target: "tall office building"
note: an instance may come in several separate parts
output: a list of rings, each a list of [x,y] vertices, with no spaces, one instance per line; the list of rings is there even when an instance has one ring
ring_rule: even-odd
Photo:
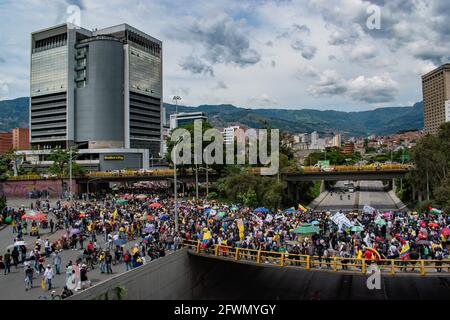
[[[181,113],[176,113],[170,114],[170,128],[171,130],[176,128],[180,126],[183,126],[194,123],[195,120],[201,120],[205,121],[207,120],[207,116],[202,112],[183,112]]]
[[[31,93],[30,112],[31,145],[37,148],[72,145],[76,144],[81,148],[143,148],[159,152],[161,136],[162,61],[162,42],[130,26],[124,24],[100,30],[91,31],[68,24],[58,26],[33,33],[31,39]]]
[[[238,126],[229,126],[231,127],[224,128],[223,134],[224,144],[233,144],[235,140],[235,131],[241,128]]]
[[[444,123],[450,120],[450,63],[447,63],[432,71],[422,76],[423,104],[424,102],[424,131],[428,134],[437,134],[440,126]]]
[[[334,135],[332,139],[332,146],[335,147],[339,147],[337,148],[341,147],[342,139],[342,137],[340,133],[338,133]]]
[[[162,114],[162,42],[126,24],[90,31],[69,23],[32,33],[31,38],[30,137],[32,148],[40,150],[58,147],[65,148],[72,145],[77,145],[79,149],[94,150],[133,150],[140,154],[145,149],[157,158],[161,148]]]

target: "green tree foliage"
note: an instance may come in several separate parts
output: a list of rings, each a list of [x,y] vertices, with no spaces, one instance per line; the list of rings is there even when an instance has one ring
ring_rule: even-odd
[[[262,205],[271,208],[276,208],[280,207],[282,199],[282,186],[276,177],[270,177],[262,176],[246,173],[239,173],[237,174],[232,174],[218,180],[216,184],[217,190],[222,193],[225,197],[231,201],[240,203],[251,206],[257,206]]]
[[[359,152],[357,152],[346,154],[342,153],[339,148],[333,147],[327,147],[324,152],[316,152],[312,153],[305,158],[304,164],[314,166],[318,161],[325,160],[329,160],[331,165],[336,165],[353,164],[361,160],[361,156]]]
[[[12,175],[12,169],[11,160],[8,156],[7,154],[3,155],[0,155],[0,181],[2,180],[6,180],[8,177]]]
[[[72,159],[70,159],[70,152],[66,149],[56,148],[51,151],[49,156],[49,160],[53,162],[51,166],[49,167],[48,171],[59,176],[66,176],[70,174],[69,169],[70,171],[70,162],[72,162],[72,174],[76,175],[82,173],[83,169],[74,161],[78,154],[78,150],[75,148],[72,149]]]
[[[414,193],[421,193],[425,199],[427,192],[427,179],[430,192],[430,200],[435,201],[436,205],[450,209],[450,200],[449,202],[450,189],[449,185],[450,179],[450,123],[446,123],[441,126],[438,136],[428,135],[422,138],[412,150],[411,155],[417,169],[408,173],[407,181],[414,189]],[[415,198],[414,194],[409,197]]]
[[[7,200],[6,196],[2,194],[1,196],[0,194],[0,211],[2,211],[7,205]]]

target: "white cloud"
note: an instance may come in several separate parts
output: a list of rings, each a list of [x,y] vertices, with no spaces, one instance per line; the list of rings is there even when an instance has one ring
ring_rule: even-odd
[[[308,92],[316,97],[346,96],[350,97],[352,100],[365,102],[371,104],[385,103],[394,101],[398,91],[398,83],[388,75],[375,76],[371,77],[359,76],[353,79],[347,80],[343,78],[334,70],[325,70],[319,77],[318,81],[308,87]]]
[[[1,64],[3,89],[2,98],[12,98],[29,94],[29,37],[32,32],[64,21],[68,4],[80,4],[82,26],[88,29],[101,28],[122,23],[127,23],[163,41],[164,101],[171,102],[172,95],[181,94],[184,103],[195,105],[217,102],[232,103],[242,106],[256,106],[256,101],[282,106],[348,110],[373,108],[379,100],[388,105],[399,105],[407,101],[419,101],[422,97],[420,75],[447,60],[450,52],[450,26],[448,22],[450,7],[447,0],[363,0],[217,1],[199,0],[194,2],[158,0],[151,1],[135,0],[111,0],[107,2],[96,0],[30,0],[24,1],[2,0],[0,4],[0,56],[8,61]],[[368,30],[365,24],[368,16],[366,9],[373,2],[381,7],[381,30]],[[228,88],[220,91],[217,78]],[[393,79],[403,79],[398,83]]]

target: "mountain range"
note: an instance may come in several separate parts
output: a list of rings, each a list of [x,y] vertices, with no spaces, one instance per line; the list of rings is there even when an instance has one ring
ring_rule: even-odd
[[[339,132],[346,136],[364,136],[372,134],[381,135],[391,134],[404,130],[423,129],[423,103],[419,102],[409,107],[388,107],[365,111],[345,112],[333,110],[322,111],[311,109],[257,109],[243,108],[231,105],[201,105],[196,107],[184,106],[178,106],[178,112],[189,112],[200,111],[205,113],[213,126],[221,128],[232,125],[237,125],[254,128],[270,127],[293,133],[300,133],[316,131],[320,134],[328,134]],[[29,97],[23,97],[12,100],[0,101],[0,131],[8,131],[16,127],[28,127],[29,117]],[[175,105],[164,103],[167,117],[175,111]]]

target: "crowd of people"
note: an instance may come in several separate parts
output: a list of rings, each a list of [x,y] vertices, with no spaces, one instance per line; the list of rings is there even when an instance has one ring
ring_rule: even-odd
[[[450,218],[438,209],[420,213],[412,212],[380,212],[372,208],[358,213],[339,213],[348,223],[337,223],[333,218],[335,213],[309,211],[302,207],[283,210],[258,209],[210,201],[181,198],[178,203],[178,221],[175,221],[174,202],[166,187],[156,185],[151,187],[144,187],[121,190],[116,195],[108,194],[88,200],[78,200],[71,202],[58,202],[54,209],[45,201],[34,206],[36,210],[46,209],[50,220],[46,225],[51,234],[58,234],[57,240],[42,239],[39,233],[32,233],[36,238],[33,246],[24,244],[23,236],[42,226],[39,221],[21,219],[26,210],[5,209],[2,213],[3,222],[9,216],[15,241],[12,249],[8,249],[0,259],[0,266],[7,276],[12,266],[24,265],[26,290],[33,288],[33,276],[42,276],[42,286],[49,290],[53,288],[52,281],[55,276],[63,272],[61,254],[65,250],[79,250],[80,254],[75,261],[69,261],[64,265],[67,281],[76,273],[78,282],[73,290],[80,290],[89,286],[88,272],[98,267],[101,273],[112,274],[117,263],[125,264],[126,271],[138,267],[152,260],[165,256],[167,252],[181,248],[183,240],[201,241],[203,250],[207,251],[215,244],[225,246],[302,255],[318,256],[320,261],[329,262],[332,257],[361,258],[374,262],[384,259],[400,259],[406,262],[420,259],[435,260],[437,272],[443,271],[438,262],[447,258],[450,235]],[[295,233],[296,228],[308,224],[315,226],[309,234]],[[71,289],[66,287],[63,292],[64,297],[70,296]]]

